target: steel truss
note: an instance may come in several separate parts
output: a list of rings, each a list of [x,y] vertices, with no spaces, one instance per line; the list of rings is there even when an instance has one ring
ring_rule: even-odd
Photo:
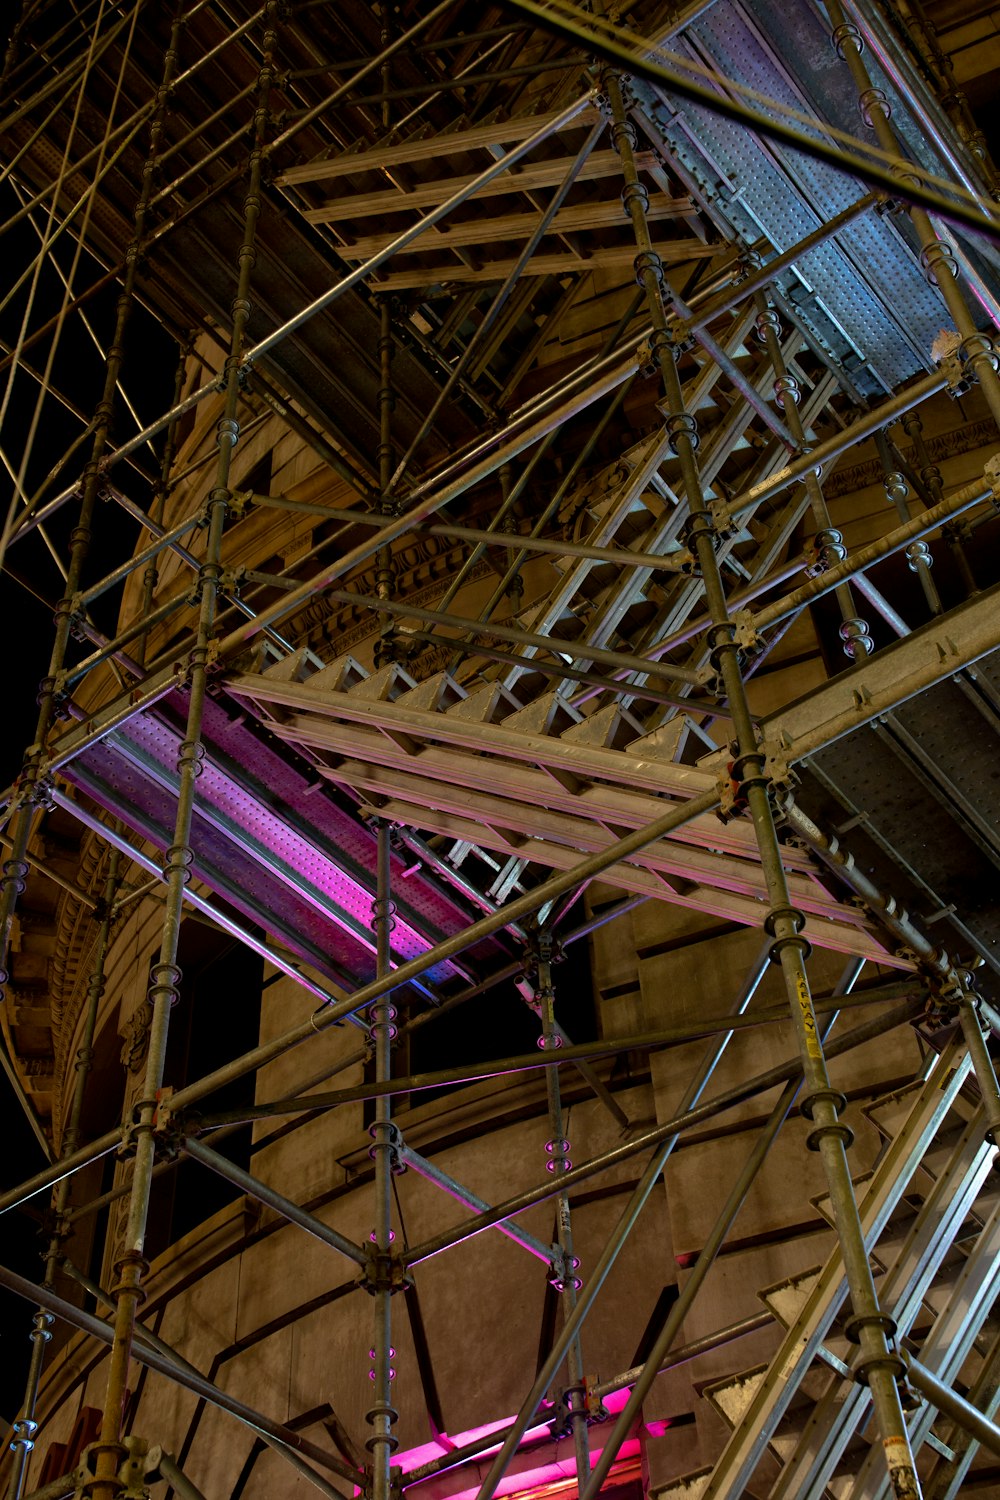
[[[206,1407],[255,1434],[233,1492],[479,1496],[560,1476],[584,1500],[637,1481],[659,1496],[950,1496],[997,1455],[997,1210],[989,1187],[1000,1101],[990,1044],[998,973],[995,902],[952,899],[963,864],[994,885],[1000,842],[984,777],[1000,728],[995,517],[1000,500],[996,175],[959,100],[949,120],[894,36],[895,7],[801,6],[803,35],[828,33],[837,66],[812,72],[760,5],[698,0],[666,23],[652,4],[621,23],[566,4],[363,6],[189,4],[166,25],[92,2],[74,10],[26,4],[4,55],[0,126],[18,206],[41,240],[7,302],[24,313],[5,347],[3,410],[38,386],[23,454],[1,453],[13,486],[0,551],[10,561],[45,537],[63,577],[37,720],[19,776],[3,794],[4,1069],[50,1164],[0,1193],[0,1213],[52,1192],[41,1282],[0,1265],[0,1282],[35,1305],[25,1397],[12,1434],[8,1497],[201,1492],[191,1451]],[[280,1244],[286,1282],[301,1231],[351,1277],[198,1357],[145,1313],[151,1204],[193,1162],[256,1204],[223,1256]],[[449,1436],[427,1337],[421,1268],[445,1258],[464,1297],[486,1295],[463,1259],[490,1230],[546,1268],[537,1365],[484,1384],[476,1430]],[[570,942],[593,942],[594,964],[650,902],[668,914],[649,952],[685,954],[679,989],[695,984],[698,944],[763,928],[764,947],[727,965],[732,1005],[658,996],[654,1019],[579,1042],[561,1008],[558,962]],[[735,1172],[722,1149],[710,1169],[725,1189],[632,1367],[595,1379],[612,1293],[678,1160],[714,1133],[738,1143],[749,1106],[756,1126]],[[288,1011],[248,1050],[191,1079],[175,1075],[168,1051],[188,911],[255,951],[287,983]],[[226,1361],[361,1290],[370,1298],[365,1437],[341,1419],[339,1373],[300,1418],[227,1388]],[[829,1253],[761,1292],[762,1309],[694,1335],[751,1203],[801,1116],[824,1186],[800,1211]],[[44,1001],[64,1066],[48,1118],[23,1048],[24,901],[51,880],[59,898],[70,975],[86,974],[77,1015]],[[157,929],[121,1125],[88,1133],[125,938]],[[485,1113],[462,1116],[461,1145],[528,1117],[545,1122],[545,1173],[481,1178],[420,1097],[498,1079]],[[706,1463],[682,1474],[656,1425],[658,1380],[723,1349],[728,1373],[692,1386],[728,1426]],[[537,1051],[497,1034],[488,1059],[410,1064],[440,1019],[477,1000],[481,1018],[511,980],[537,1021]],[[44,1484],[29,1458],[65,1411],[73,1360],[45,1355],[56,1322],[76,1331],[72,1357],[104,1386],[99,1426]],[[144,422],[124,350],[148,309],[177,346],[167,409]],[[986,415],[969,463],[942,474],[923,434],[970,391]],[[93,417],[80,412],[59,340],[80,316],[104,367]],[[435,1453],[397,1455],[413,1406],[392,1362],[410,1341]],[[285,1190],[277,1150],[293,1131],[325,1145],[329,1177]],[[583,1188],[625,1200],[602,1224],[594,1265],[580,1265]],[[109,1214],[103,1272],[77,1264],[66,1246],[102,1210]],[[138,1366],[199,1399],[189,1427],[148,1398]],[[410,1239],[397,1178],[404,1172],[443,1196]],[[57,404],[84,425],[58,457],[33,442]],[[44,842],[53,818],[79,829],[78,867],[68,874]],[[223,1144],[251,1123],[259,1169],[237,1166]],[[850,1149],[861,1124],[883,1143],[867,1172]],[[745,1068],[742,1042],[778,1035],[766,1067]],[[130,557],[92,576],[127,517]],[[104,340],[90,320],[110,283],[120,288]],[[252,1076],[255,1102],[224,1108],[219,1089]],[[920,583],[923,616],[900,588],[900,560]],[[947,549],[964,596],[930,573]],[[744,1369],[740,1343],[761,1334],[767,1358]],[[856,496],[875,484],[889,502],[873,519]],[[37,289],[59,267],[59,312]],[[942,62],[915,21],[929,78]],[[757,691],[804,665],[807,683]],[[940,729],[953,719],[973,770]],[[254,1475],[263,1444],[284,1467]],[[82,247],[65,273],[59,239]]]

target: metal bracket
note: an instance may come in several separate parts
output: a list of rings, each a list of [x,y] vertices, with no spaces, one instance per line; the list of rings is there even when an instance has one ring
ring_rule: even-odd
[[[762,636],[756,627],[754,617],[749,609],[741,609],[731,617],[734,626],[733,639],[742,652],[749,654],[758,650],[762,643]]]
[[[969,372],[961,357],[961,337],[955,330],[943,330],[933,342],[932,353],[940,369],[947,379],[948,392],[954,399],[968,392],[971,387]]]
[[[254,505],[254,493],[251,489],[244,491],[233,491],[230,495],[227,508],[232,519],[237,520],[243,519]]]
[[[134,1106],[131,1119],[121,1126],[122,1141],[117,1151],[119,1160],[128,1160],[134,1156],[139,1133],[145,1130],[151,1131],[157,1143],[157,1155],[159,1159],[172,1159],[177,1153],[182,1130],[180,1116],[174,1114],[169,1105],[175,1089],[171,1086],[166,1086],[158,1091],[155,1099],[152,1118],[149,1126],[143,1126],[141,1119],[141,1112],[148,1101],[140,1100]]]
[[[144,1439],[132,1436],[123,1436],[123,1443],[128,1453],[118,1472],[118,1478],[123,1487],[118,1493],[118,1500],[147,1500],[150,1492],[146,1477],[151,1471],[148,1461],[149,1445]],[[156,1450],[158,1465],[160,1449]]]
[[[797,784],[799,779],[788,758],[788,752],[791,747],[783,738],[776,739],[765,738],[762,745],[765,754],[764,773],[769,783],[769,792],[774,800],[790,793]]]
[[[394,1251],[381,1252],[373,1248],[367,1255],[365,1266],[355,1279],[355,1284],[372,1296],[385,1291],[391,1295],[408,1290],[413,1284],[413,1276],[406,1268],[398,1252]]]
[[[576,1274],[580,1265],[579,1258],[574,1256],[567,1258],[559,1245],[553,1242],[550,1247],[550,1274],[547,1279],[552,1287],[559,1293],[566,1290],[572,1285],[576,1291],[582,1287],[582,1281]]]
[[[223,570],[218,581],[218,585],[221,590],[232,595],[239,596],[247,580],[247,568],[243,565]]]

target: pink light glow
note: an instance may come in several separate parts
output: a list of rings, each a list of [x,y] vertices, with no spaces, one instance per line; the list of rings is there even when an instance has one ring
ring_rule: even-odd
[[[537,1464],[506,1474],[497,1487],[497,1495],[508,1496],[533,1491],[549,1486],[570,1488],[576,1482],[576,1470],[572,1444],[568,1440],[558,1443],[551,1443],[537,1455]],[[510,1424],[511,1418],[506,1418],[454,1435],[447,1435],[445,1443],[434,1441],[416,1446],[397,1456],[396,1461],[405,1474],[457,1448],[494,1433],[498,1434],[496,1441],[467,1463],[477,1465],[497,1452],[502,1443],[501,1432]],[[640,1442],[636,1436],[622,1444],[612,1473],[624,1466],[632,1466],[640,1453]],[[449,1493],[449,1500],[472,1500],[479,1488],[481,1474],[477,1468],[470,1475],[470,1482],[467,1487]],[[617,1412],[625,1405],[629,1392],[613,1392],[604,1404],[609,1411]],[[550,1429],[544,1423],[530,1429],[525,1435],[525,1444],[545,1437]],[[601,1448],[591,1448],[592,1463],[600,1457]]]

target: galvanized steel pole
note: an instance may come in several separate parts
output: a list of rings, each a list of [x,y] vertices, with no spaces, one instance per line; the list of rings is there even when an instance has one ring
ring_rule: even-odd
[[[646,291],[648,312],[653,325],[652,352],[662,374],[668,429],[681,471],[690,514],[688,539],[700,565],[712,625],[706,635],[712,662],[721,677],[735,734],[737,755],[731,773],[750,809],[770,904],[764,924],[773,939],[769,956],[781,968],[799,1044],[806,1092],[801,1107],[815,1125],[808,1144],[821,1155],[853,1307],[850,1332],[862,1345],[862,1367],[869,1383],[896,1500],[913,1500],[919,1493],[896,1381],[903,1368],[887,1342],[894,1325],[880,1309],[865,1245],[846,1150],[853,1135],[838,1119],[845,1099],[831,1087],[805,966],[810,945],[801,934],[806,917],[793,907],[777,838],[764,755],[749,709],[736,642],[715,549],[716,527],[704,496],[696,456],[698,423],[685,407],[677,365],[677,351],[666,317],[663,267],[652,246],[645,214],[647,195],[638,178],[634,156],[634,129],[626,115],[621,77],[609,68],[603,76],[613,115],[613,136],[620,153],[625,184],[623,198],[632,219],[638,250],[635,273]]]
[[[174,838],[165,861],[166,893],[159,961],[152,967],[149,994],[152,1014],[144,1087],[134,1130],[134,1163],[123,1252],[116,1266],[121,1278],[116,1289],[114,1331],[93,1487],[94,1500],[113,1500],[120,1487],[116,1472],[125,1453],[121,1446],[123,1408],[145,1260],[144,1250],[155,1147],[157,1100],[163,1081],[170,1012],[179,997],[180,971],[177,960],[184,896],[193,854],[190,843],[196,784],[203,755],[201,737],[210,647],[214,631],[219,581],[221,542],[228,500],[231,459],[240,432],[236,416],[240,393],[240,360],[251,307],[249,294],[257,220],[259,215],[263,139],[269,116],[268,103],[274,72],[273,57],[278,3],[268,3],[253,125],[253,136],[230,350],[226,365],[225,411],[216,431],[219,451],[215,485],[210,496],[208,534],[199,579],[200,600],[196,641],[190,657],[190,685],[186,736],[181,746],[178,767],[179,782]]]

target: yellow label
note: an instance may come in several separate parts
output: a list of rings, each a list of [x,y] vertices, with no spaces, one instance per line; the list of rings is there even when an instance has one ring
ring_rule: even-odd
[[[805,1033],[807,1054],[814,1060],[821,1060],[822,1055],[810,993],[805,976],[801,972],[796,975],[796,991]]]

